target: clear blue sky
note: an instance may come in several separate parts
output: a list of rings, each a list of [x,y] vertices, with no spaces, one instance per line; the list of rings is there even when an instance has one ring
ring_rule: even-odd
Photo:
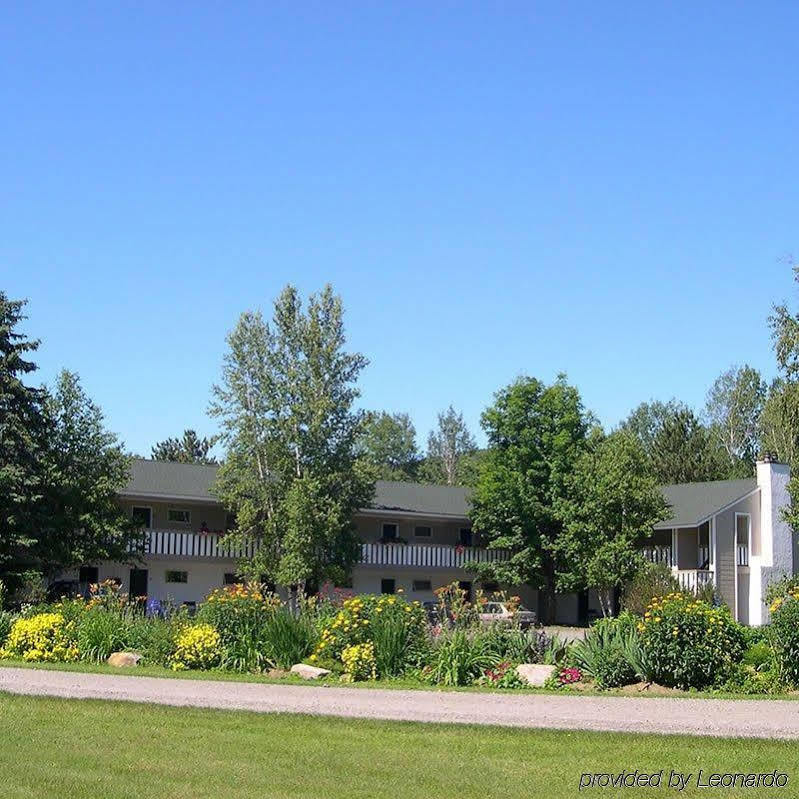
[[[796,249],[799,189],[796,37],[799,3],[760,2],[258,3],[31,3],[7,3],[0,26],[0,177],[0,285],[12,296],[30,299],[28,331],[42,339],[39,379],[49,381],[62,366],[75,370],[128,446],[138,452],[188,426],[211,432],[205,412],[228,332],[244,308],[268,307],[289,280],[306,292],[331,281],[345,301],[351,344],[372,360],[362,380],[364,406],[411,412],[422,442],[438,411],[452,401],[474,427],[494,391],[522,372],[550,380],[563,369],[604,423],[614,425],[642,400],[675,396],[699,406],[713,377],[732,363],[750,362],[771,377],[774,363],[765,319],[774,300],[799,298],[781,256]]]

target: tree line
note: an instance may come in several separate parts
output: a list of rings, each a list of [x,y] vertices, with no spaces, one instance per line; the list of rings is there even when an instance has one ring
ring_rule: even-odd
[[[202,438],[192,429],[154,445],[151,457],[186,462],[215,463],[215,446],[223,453],[212,490],[237,521],[230,537],[258,542],[257,555],[240,565],[241,572],[293,588],[345,579],[360,551],[352,515],[371,501],[377,478],[469,485],[472,522],[484,545],[509,550],[510,560],[473,566],[482,579],[541,588],[545,607],[556,592],[595,587],[605,601],[640,565],[635,548],[667,511],[659,486],[667,483],[749,476],[759,450],[773,451],[792,464],[799,451],[799,317],[776,305],[770,320],[779,374],[769,386],[752,366],[733,367],[715,379],[699,414],[677,400],[643,402],[615,429],[606,433],[563,374],[550,384],[526,375],[498,391],[480,418],[487,445],[479,449],[461,414],[451,406],[440,415],[422,454],[409,414],[358,410],[358,378],[368,359],[347,347],[341,299],[328,286],[305,300],[289,285],[276,300],[269,320],[259,311],[244,312],[228,336],[220,378],[213,387],[209,413],[218,424],[218,435]],[[51,388],[27,385],[38,343],[18,332],[25,303],[0,295],[0,577],[17,576],[30,567],[51,575],[61,569],[105,559],[126,560],[136,532],[115,501],[129,474],[129,460],[117,438],[106,430],[101,410],[84,393],[77,375],[64,371]]]

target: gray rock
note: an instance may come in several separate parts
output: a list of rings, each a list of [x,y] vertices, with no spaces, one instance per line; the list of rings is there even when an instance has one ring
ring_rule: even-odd
[[[296,674],[305,679],[310,679],[312,680],[321,678],[332,674],[329,670],[309,665],[309,664],[300,663],[293,665],[290,670],[292,674]]]
[[[557,671],[557,667],[552,665],[534,664],[521,664],[516,667],[516,672],[519,677],[530,685],[536,687],[543,687],[549,678]]]
[[[116,667],[128,667],[137,666],[142,658],[140,654],[129,652],[115,652],[110,655],[107,661],[108,665]]]

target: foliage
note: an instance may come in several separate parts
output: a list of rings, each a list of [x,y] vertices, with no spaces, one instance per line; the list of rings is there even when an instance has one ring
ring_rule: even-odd
[[[679,583],[668,566],[661,563],[646,563],[635,575],[625,588],[622,595],[622,605],[624,609],[643,617],[647,608],[654,599],[675,592],[679,590]]]
[[[176,640],[179,633],[188,623],[188,618],[185,610],[177,613],[168,615],[164,618],[157,616],[147,616],[142,613],[137,613],[131,618],[128,630],[127,648],[142,655],[144,664],[169,666],[175,651]]]
[[[575,643],[571,652],[571,660],[584,673],[593,678],[599,688],[606,689],[630,684],[643,676],[642,660],[636,627],[636,618],[631,614],[627,613],[615,618],[607,618],[597,621],[590,629],[584,639]]]
[[[558,560],[557,580],[560,590],[571,591],[592,588],[597,590],[604,616],[610,615],[614,590],[626,585],[642,567],[643,562],[637,550],[639,545],[651,532],[654,524],[666,517],[667,507],[664,497],[649,469],[642,448],[633,436],[626,432],[616,432],[597,441],[579,457],[573,473],[568,479],[569,491],[558,502],[558,513],[563,522],[563,531],[555,543]]]
[[[185,463],[216,464],[217,460],[209,454],[218,440],[219,436],[204,437],[200,438],[194,429],[185,429],[181,438],[169,438],[155,444],[151,450],[151,456],[153,460],[170,461]]]
[[[377,669],[374,644],[370,641],[346,647],[341,654],[341,659],[344,665],[345,674],[353,681],[364,680],[377,680]]]
[[[564,529],[557,507],[567,494],[569,477],[586,447],[586,434],[589,422],[578,392],[561,377],[549,387],[534,378],[523,377],[496,394],[494,404],[483,413],[482,422],[489,444],[471,500],[474,526],[488,546],[510,550],[508,561],[470,565],[482,579],[514,585],[527,583],[541,590],[543,603],[543,623],[551,622],[554,611],[554,592],[556,584],[556,551]]]
[[[527,683],[518,676],[513,662],[509,660],[501,661],[496,667],[486,669],[481,677],[477,680],[477,684],[484,685],[500,689],[510,689],[523,688],[527,687]]]
[[[666,403],[656,401],[639,405],[621,425],[621,429],[633,435],[640,443],[656,480],[660,484],[722,479],[729,475],[729,461],[719,442],[711,436],[710,432],[684,403],[672,400]]]
[[[223,504],[236,514],[236,527],[230,538],[259,544],[253,557],[239,565],[242,572],[253,578],[262,574],[279,585],[294,586],[341,577],[358,558],[359,546],[352,519],[353,512],[369,503],[374,491],[373,469],[355,455],[361,417],[352,408],[359,394],[355,383],[367,360],[362,355],[346,352],[341,301],[328,285],[320,294],[311,296],[305,309],[295,288],[287,286],[275,303],[272,323],[266,323],[259,312],[245,312],[229,336],[220,385],[215,385],[211,414],[219,419],[227,452],[213,488]]]
[[[267,662],[270,645],[267,639],[267,627],[280,602],[274,595],[267,593],[256,583],[226,586],[212,592],[198,610],[197,621],[210,625],[219,633],[222,650],[222,667],[238,671],[257,671],[262,669]]]
[[[439,625],[469,628],[478,622],[478,609],[475,604],[468,601],[466,591],[462,589],[456,580],[446,585],[440,587],[434,591],[438,604]]]
[[[575,667],[563,667],[558,673],[556,679],[558,687],[565,687],[582,681],[583,675],[580,669]]]
[[[302,614],[292,614],[284,607],[274,609],[267,615],[262,631],[263,653],[270,664],[288,670],[292,665],[302,662],[313,650],[316,643],[316,632],[310,620]]]
[[[451,404],[445,411],[438,414],[436,429],[429,433],[427,445],[427,455],[422,465],[422,478],[424,482],[441,483],[448,485],[463,485],[467,483],[468,459],[477,451],[476,443],[461,413],[456,411]]]
[[[424,677],[432,683],[449,686],[469,685],[479,678],[487,669],[497,666],[500,660],[493,648],[490,636],[481,630],[469,631],[457,628],[452,630],[442,630],[435,638],[431,653],[431,661],[422,672]]]
[[[661,484],[696,482],[723,479],[728,476],[728,468],[725,462],[725,457],[721,447],[692,411],[688,409],[682,409],[666,417],[654,437],[651,461],[656,480]]]
[[[786,595],[773,599],[769,607],[771,615],[771,624],[770,628],[775,660],[780,676],[786,684],[794,686],[799,685],[799,588],[794,588]]]
[[[81,659],[93,662],[104,662],[110,654],[127,648],[129,640],[129,622],[126,614],[111,610],[101,606],[96,606],[87,609],[79,619],[76,632],[76,644]]]
[[[28,338],[17,329],[26,318],[23,312],[25,301],[10,300],[0,289],[0,518],[3,524],[0,539],[0,575],[4,575],[10,590],[15,590],[19,572],[30,565],[29,549],[35,542],[35,534],[41,515],[40,498],[46,482],[43,464],[49,430],[47,418],[43,410],[44,390],[26,385],[24,381],[37,367],[27,356],[38,348],[39,342]]]
[[[44,409],[49,421],[48,447],[44,460],[47,476],[47,485],[39,505],[43,518],[37,527],[36,543],[28,550],[45,574],[51,575],[66,568],[102,560],[124,561],[129,559],[129,548],[137,529],[118,501],[119,493],[129,481],[129,461],[115,435],[105,428],[102,411],[85,393],[76,374],[64,370],[59,375],[54,390],[46,395]]]
[[[773,581],[768,584],[764,593],[764,599],[767,604],[771,605],[776,599],[785,597],[793,594],[799,591],[799,574],[794,575],[785,575],[781,578]]]
[[[172,670],[201,669],[210,669],[218,665],[221,659],[221,639],[219,634],[210,624],[199,624],[185,627],[177,636],[175,651],[171,659]]]
[[[744,652],[741,662],[743,665],[752,667],[757,671],[764,670],[774,663],[774,653],[772,648],[768,642],[761,641],[756,643],[750,644]]]
[[[29,618],[20,618],[13,624],[0,657],[19,657],[27,661],[67,662],[78,660],[78,652],[71,635],[72,631],[62,615],[57,613],[41,613]]]
[[[749,695],[774,694],[785,692],[785,687],[777,670],[772,668],[757,669],[749,665],[741,663],[735,666],[726,680],[718,687],[718,691],[726,693],[733,693]]]
[[[780,460],[789,464],[794,471],[799,461],[799,382],[779,377],[772,382],[763,409],[760,420],[761,447],[763,451],[776,454]],[[791,495],[799,497],[799,492]]]
[[[370,640],[374,644],[377,672],[381,677],[394,677],[402,675],[410,668],[419,666],[426,652],[427,632],[427,621],[425,611],[418,602],[411,603],[395,595],[385,595],[378,599],[369,616],[370,623],[368,627]]]
[[[741,367],[733,366],[716,379],[708,392],[705,413],[711,435],[721,444],[729,462],[728,477],[748,477],[752,474],[759,445],[760,419],[766,396],[766,385],[758,371],[749,365]]]
[[[322,629],[319,643],[311,658],[312,662],[321,659],[338,659],[345,648],[364,642],[368,639],[369,613],[365,598],[361,596],[356,596],[344,601],[342,606],[330,623]]]
[[[690,596],[680,593],[672,593],[651,603],[638,625],[639,639],[648,679],[667,686],[685,689],[706,687],[725,680],[741,657],[744,647],[744,635],[740,627],[732,618],[727,606],[715,608]]]
[[[2,651],[4,645],[14,623],[16,618],[11,612],[0,609],[0,651]]]
[[[412,481],[416,479],[419,462],[419,456],[416,443],[416,431],[408,413],[368,412],[365,416],[357,442],[357,452],[375,467],[377,479],[405,481]]]

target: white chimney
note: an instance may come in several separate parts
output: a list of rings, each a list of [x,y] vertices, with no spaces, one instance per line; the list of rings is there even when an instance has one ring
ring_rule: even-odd
[[[760,492],[760,556],[750,558],[749,619],[750,624],[762,624],[768,622],[768,611],[762,599],[769,582],[793,573],[793,535],[790,526],[783,518],[782,511],[791,504],[787,487],[790,479],[790,467],[786,464],[778,463],[773,456],[765,455],[756,465],[756,479]]]

